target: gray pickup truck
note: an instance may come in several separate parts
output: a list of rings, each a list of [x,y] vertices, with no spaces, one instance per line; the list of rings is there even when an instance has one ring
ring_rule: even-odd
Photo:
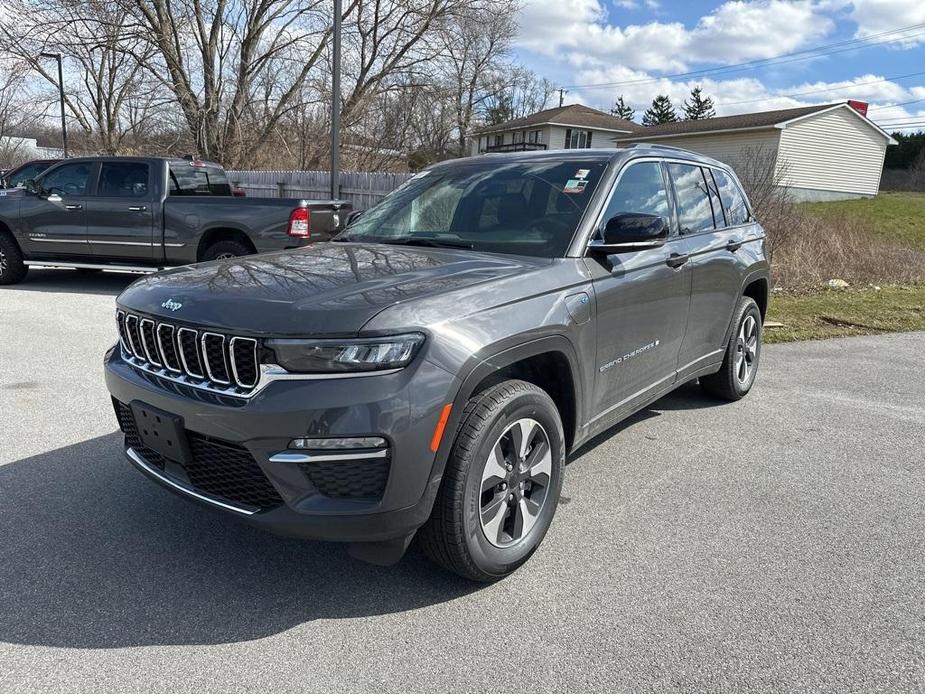
[[[512,572],[537,550],[557,509],[567,454],[680,385],[698,378],[706,393],[731,401],[746,396],[756,379],[770,281],[764,234],[729,166],[683,150],[649,145],[623,149],[556,151],[494,155],[444,162],[419,174],[352,223],[328,244],[171,270],[133,283],[117,300],[118,340],[105,356],[105,374],[130,461],[144,474],[182,496],[277,533],[349,543],[353,556],[380,563],[396,562],[415,535],[435,562],[472,580],[494,581]],[[627,500],[616,498],[599,512],[612,513]],[[688,440],[678,437],[679,455],[691,455]],[[598,473],[621,475],[620,460]]]
[[[122,157],[96,157],[65,160],[51,167],[19,189],[0,191],[0,284],[13,284],[24,279],[29,266],[69,267],[86,270],[117,269],[144,270],[291,248],[327,239],[340,230],[351,209],[349,202],[243,198],[233,196],[225,171],[217,164],[200,160]]]

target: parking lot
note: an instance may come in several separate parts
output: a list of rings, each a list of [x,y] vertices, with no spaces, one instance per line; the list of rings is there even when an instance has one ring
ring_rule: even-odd
[[[489,587],[468,584],[433,567],[415,550],[393,568],[378,568],[349,559],[341,546],[270,537],[180,499],[146,480],[126,462],[102,374],[102,353],[115,341],[114,296],[135,276],[44,270],[0,296],[0,692],[103,691],[395,691],[909,691],[925,687],[925,372],[922,366],[925,333],[911,333],[766,347],[755,391],[739,404],[718,404],[688,385],[571,456],[557,519],[538,554],[511,578]]]

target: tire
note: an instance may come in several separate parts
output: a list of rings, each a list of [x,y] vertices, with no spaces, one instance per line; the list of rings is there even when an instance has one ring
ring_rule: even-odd
[[[471,581],[492,582],[504,578],[526,562],[541,543],[552,521],[560,497],[565,457],[565,440],[560,416],[554,403],[546,392],[531,383],[509,379],[474,396],[465,407],[461,426],[450,454],[431,516],[417,535],[422,549],[437,564]],[[528,444],[521,446],[525,431]]]
[[[8,285],[15,284],[23,280],[27,274],[29,268],[24,264],[24,260],[22,254],[18,245],[10,235],[4,232],[0,232],[0,285]]]
[[[752,298],[745,296],[739,302],[733,323],[733,328],[726,349],[722,366],[717,373],[700,378],[700,383],[704,391],[713,396],[730,401],[737,401],[749,392],[754,383],[760,358],[762,335],[763,330],[761,313],[756,303]]]
[[[206,249],[202,255],[201,262],[248,255],[252,254],[252,250],[246,245],[239,241],[229,239],[215,242]]]

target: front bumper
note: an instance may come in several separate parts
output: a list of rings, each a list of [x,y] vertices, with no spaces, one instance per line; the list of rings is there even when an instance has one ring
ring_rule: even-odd
[[[438,488],[442,469],[429,447],[443,405],[452,401],[459,385],[453,376],[423,359],[396,373],[348,379],[278,381],[248,399],[213,394],[165,380],[129,365],[117,345],[105,355],[105,379],[118,411],[136,401],[180,417],[192,441],[208,453],[207,460],[196,460],[201,470],[188,470],[146,454],[136,439],[127,435],[126,454],[138,469],[173,492],[277,534],[316,539],[349,542],[374,542],[406,537],[427,520]],[[379,435],[389,441],[388,475],[379,496],[343,494],[337,495],[297,463],[271,461],[272,457],[286,451],[290,440],[301,437],[341,437]],[[250,465],[269,491],[244,503],[223,493],[221,487],[199,482],[204,464],[213,478],[227,461],[213,450],[228,453],[233,465]],[[362,467],[354,466],[354,473],[362,475]]]

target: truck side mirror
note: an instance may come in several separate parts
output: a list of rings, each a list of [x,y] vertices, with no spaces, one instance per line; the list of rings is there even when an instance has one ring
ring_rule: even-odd
[[[595,239],[590,242],[589,247],[612,252],[657,247],[663,245],[669,236],[669,227],[667,219],[661,216],[643,213],[621,213],[609,219],[601,233],[602,239]]]

